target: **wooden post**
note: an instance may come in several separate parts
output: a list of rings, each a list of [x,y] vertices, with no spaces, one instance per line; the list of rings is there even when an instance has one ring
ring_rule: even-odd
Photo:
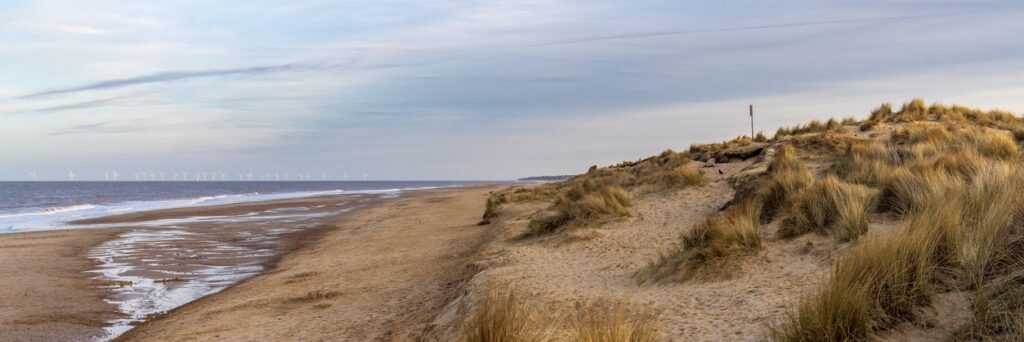
[[[753,141],[754,138],[754,122],[753,118],[754,118],[753,110],[753,106],[751,103],[749,106],[749,112],[751,124],[751,136],[750,136]]]

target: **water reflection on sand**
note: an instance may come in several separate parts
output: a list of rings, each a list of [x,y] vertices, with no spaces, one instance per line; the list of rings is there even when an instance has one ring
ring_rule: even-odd
[[[121,335],[150,316],[168,311],[204,296],[218,292],[249,277],[259,274],[274,257],[306,240],[325,225],[325,219],[363,206],[385,195],[362,194],[326,199],[321,204],[280,207],[231,216],[198,216],[173,218],[110,226],[131,228],[119,236],[93,249],[89,256],[100,263],[96,278],[110,283],[111,293],[106,300],[118,307],[123,316],[111,322],[102,340],[109,340]]]

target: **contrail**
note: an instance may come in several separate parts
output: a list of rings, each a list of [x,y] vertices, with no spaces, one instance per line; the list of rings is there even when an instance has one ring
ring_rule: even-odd
[[[682,29],[631,33],[564,40],[538,44],[531,46],[544,46],[565,45],[592,42],[654,37],[665,36],[695,34],[749,31],[797,27],[830,25],[854,23],[899,20],[922,19],[955,16],[994,11],[995,10],[980,10],[972,11],[933,14],[863,18],[830,20],[810,21],[735,27],[706,29]]]
[[[291,63],[289,64],[231,69],[206,70],[192,71],[178,71],[164,72],[128,78],[102,81],[89,84],[82,86],[44,91],[30,94],[19,97],[19,99],[26,99],[92,90],[116,88],[140,84],[155,83],[179,80],[184,79],[206,77],[223,76],[245,74],[256,74],[305,69],[312,68],[312,66]]]

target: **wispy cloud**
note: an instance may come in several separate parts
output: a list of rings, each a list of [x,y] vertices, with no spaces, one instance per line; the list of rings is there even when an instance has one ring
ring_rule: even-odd
[[[149,124],[127,123],[119,123],[104,121],[93,123],[76,125],[63,130],[51,132],[49,136],[73,135],[80,134],[105,134],[128,133],[137,133],[146,131],[171,129],[184,126],[180,124]]]
[[[189,71],[173,71],[120,79],[106,80],[80,86],[50,90],[28,94],[18,98],[23,99],[28,99],[56,95],[67,94],[85,91],[107,89],[124,87],[143,84],[167,82],[193,78],[199,78],[238,75],[248,75],[309,69],[316,66],[305,64],[290,63],[288,64],[231,69],[224,69]]]
[[[127,99],[139,96],[138,94],[121,96],[85,101],[70,103],[59,105],[37,108],[24,109],[7,112],[1,114],[14,114],[37,113],[42,113],[61,112],[65,111],[87,109],[101,107],[113,106],[121,104]]]
[[[702,29],[677,29],[596,36],[553,41],[534,45],[532,46],[547,46],[564,45],[593,42],[654,37],[693,34],[719,33],[751,31],[787,28],[830,25],[876,22],[899,20],[912,20],[967,15],[995,11],[993,10],[969,11],[916,15],[877,17],[830,20],[807,21],[761,25]]]

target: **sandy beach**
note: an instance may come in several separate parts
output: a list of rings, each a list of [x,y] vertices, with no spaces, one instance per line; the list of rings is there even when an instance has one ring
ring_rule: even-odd
[[[447,303],[461,293],[464,281],[475,272],[469,265],[491,232],[485,227],[476,225],[484,208],[486,194],[497,187],[419,191],[352,214],[333,223],[334,227],[316,243],[283,257],[274,269],[222,292],[191,303],[138,327],[121,337],[125,341],[192,341],[213,340],[236,341],[270,340],[391,341],[430,339],[436,332],[431,324]]]
[[[116,307],[102,301],[107,292],[100,286],[109,285],[89,278],[93,276],[84,272],[97,268],[97,263],[87,257],[89,250],[123,231],[118,229],[94,229],[23,233],[0,235],[0,295],[0,341],[52,341],[85,340],[102,335],[107,321],[117,317]]]
[[[76,223],[110,225],[117,228],[87,228],[0,235],[0,268],[6,276],[0,279],[0,294],[6,299],[0,306],[0,341],[52,340],[88,340],[104,337],[112,322],[120,319],[135,325],[111,300],[131,294],[131,286],[98,279],[104,266],[97,256],[112,248],[128,250],[107,263],[137,265],[125,274],[142,279],[155,279],[149,286],[167,286],[162,291],[188,291],[186,284],[201,267],[258,266],[262,274],[169,312],[145,317],[146,323],[119,338],[125,340],[253,339],[270,336],[307,336],[324,339],[376,340],[418,336],[429,330],[430,320],[450,298],[449,293],[470,273],[465,265],[487,232],[475,225],[490,187],[475,188],[414,191],[395,199],[383,199],[378,196],[328,196],[143,212],[84,220]],[[146,238],[175,232],[173,241]],[[279,235],[254,238],[268,231],[280,231]],[[236,253],[242,247],[258,253]],[[167,271],[183,276],[168,279]],[[283,312],[288,314],[285,322],[278,319]]]

